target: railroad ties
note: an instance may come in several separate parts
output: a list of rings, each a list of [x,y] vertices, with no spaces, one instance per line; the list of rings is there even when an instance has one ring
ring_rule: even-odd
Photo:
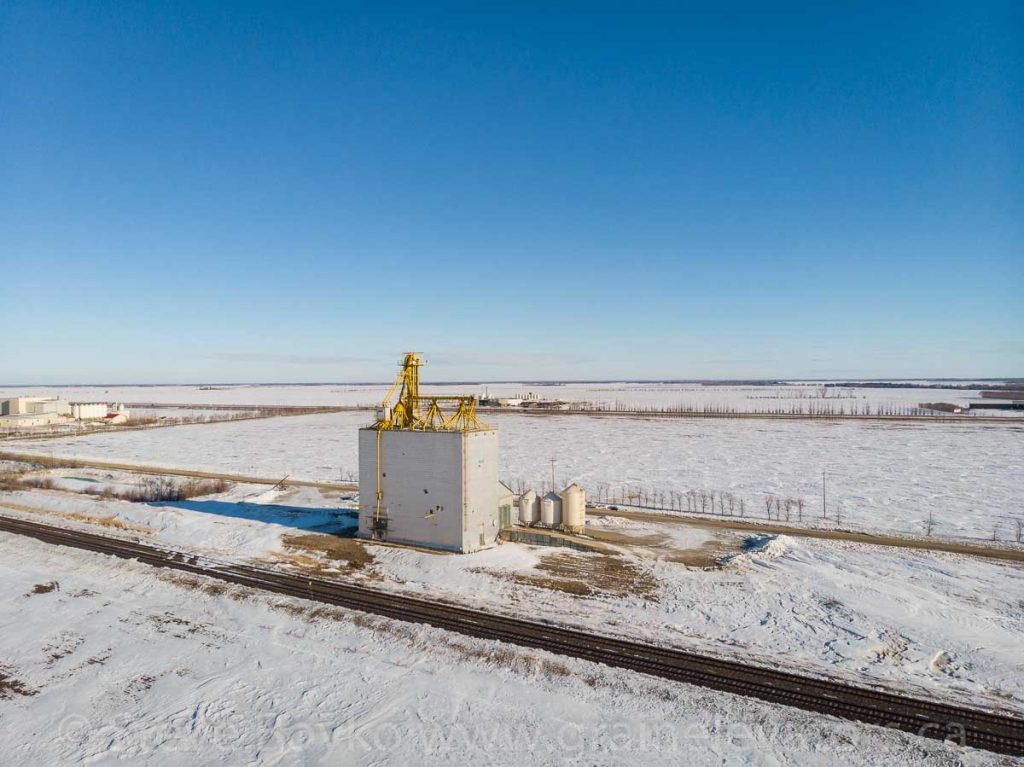
[[[806,676],[672,648],[667,648],[405,596],[375,589],[230,562],[221,562],[195,554],[0,515],[0,530],[51,543],[139,561],[149,565],[185,571],[250,588],[328,604],[407,622],[421,623],[476,638],[506,642],[778,704],[880,726],[1004,754],[1024,755],[1024,718],[905,696],[831,680]]]

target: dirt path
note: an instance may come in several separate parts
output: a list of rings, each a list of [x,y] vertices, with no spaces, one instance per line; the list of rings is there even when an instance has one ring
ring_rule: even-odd
[[[881,535],[840,530],[820,530],[757,522],[708,518],[701,518],[646,512],[634,512],[593,507],[588,507],[588,513],[622,517],[633,520],[686,525],[700,528],[723,529],[758,533],[779,534],[828,540],[837,540],[919,550],[948,552],[1024,563],[1024,550],[995,547],[952,541]]]
[[[181,469],[89,459],[68,458],[0,451],[0,460],[20,461],[60,467],[82,467],[118,470],[157,475],[175,476],[210,479],[222,479],[227,481],[254,484],[276,485],[287,479],[286,484],[290,486],[304,486],[337,491],[358,491],[358,485],[349,483],[320,482],[279,477],[272,478],[228,473],[210,472],[191,469]]]

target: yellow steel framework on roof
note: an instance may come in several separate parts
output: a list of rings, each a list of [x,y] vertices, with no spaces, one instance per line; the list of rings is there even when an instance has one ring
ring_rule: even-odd
[[[419,368],[424,364],[418,353],[410,352],[405,355],[400,372],[383,401],[375,427],[379,430],[404,430],[465,432],[490,428],[476,417],[477,398],[471,395],[423,396],[419,394]],[[397,392],[397,399],[393,401]]]
[[[387,508],[384,502],[384,476],[381,443],[383,432],[395,430],[466,432],[491,428],[477,419],[476,412],[477,399],[473,396],[421,396],[419,392],[419,368],[424,364],[418,353],[410,352],[405,355],[400,371],[382,403],[376,424],[376,449],[377,483],[373,527],[375,537],[385,537],[387,528]],[[397,400],[391,403],[397,392]]]

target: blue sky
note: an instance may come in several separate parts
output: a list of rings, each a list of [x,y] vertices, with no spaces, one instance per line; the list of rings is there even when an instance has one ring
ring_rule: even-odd
[[[0,383],[384,380],[404,350],[424,351],[434,380],[1024,375],[1024,12],[1019,2],[668,4],[513,4],[501,9],[451,5],[37,2],[0,5],[0,325],[16,329],[0,355]]]

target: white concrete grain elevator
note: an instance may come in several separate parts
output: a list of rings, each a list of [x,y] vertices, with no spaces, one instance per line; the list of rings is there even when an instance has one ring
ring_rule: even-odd
[[[419,369],[423,363],[417,353],[407,353],[401,371],[380,408],[374,425],[359,430],[359,537],[467,553],[494,545],[499,531],[498,432],[476,418],[476,399],[471,396],[421,396],[419,389]]]

